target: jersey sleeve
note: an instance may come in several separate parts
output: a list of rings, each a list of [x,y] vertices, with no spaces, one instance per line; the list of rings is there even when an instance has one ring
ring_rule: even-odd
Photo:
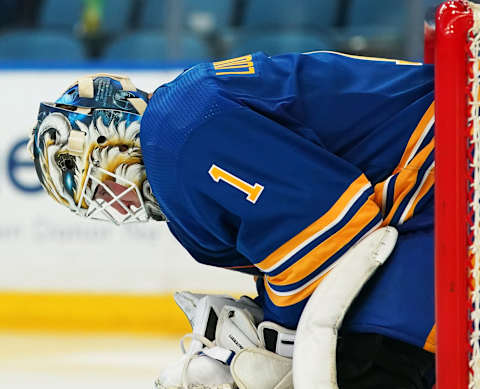
[[[373,200],[373,188],[366,176],[355,166],[325,149],[320,145],[305,138],[278,123],[244,106],[235,106],[216,116],[214,121],[206,121],[192,132],[179,154],[177,187],[179,200],[172,212],[179,217],[179,224],[190,226],[190,242],[196,242],[201,247],[222,248],[230,255],[232,249],[264,275],[259,287],[260,299],[265,311],[265,318],[289,327],[295,327],[304,305],[311,294],[342,254],[363,236],[378,226],[382,220],[379,208]]]

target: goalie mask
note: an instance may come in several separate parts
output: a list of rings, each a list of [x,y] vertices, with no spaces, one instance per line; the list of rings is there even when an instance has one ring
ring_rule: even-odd
[[[28,147],[29,151],[33,157],[36,171],[42,185],[51,197],[78,215],[93,219],[104,220],[119,224],[134,222],[144,222],[152,218],[156,220],[166,220],[152,193],[151,188],[147,180],[141,152],[139,136],[141,116],[146,108],[148,101],[148,94],[137,89],[128,78],[104,74],[99,74],[81,79],[71,87],[54,103],[41,103],[37,122],[33,130]]]

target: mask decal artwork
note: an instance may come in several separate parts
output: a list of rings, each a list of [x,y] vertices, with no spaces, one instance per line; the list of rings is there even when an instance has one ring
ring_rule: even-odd
[[[108,209],[111,221],[118,224],[118,216],[123,223],[129,218],[133,221],[143,221],[149,217],[159,220],[166,220],[151,192],[146,176],[141,153],[139,137],[141,116],[130,112],[97,109],[91,114],[79,113],[51,106],[46,106],[40,109],[38,126],[35,130],[32,145],[36,171],[43,186],[51,197],[61,204],[68,206],[71,210],[84,216],[98,218],[107,209],[102,209],[105,202],[94,198],[102,183],[109,181],[124,186],[126,191],[138,191],[138,205],[144,208],[143,213],[133,208],[132,214],[119,216],[115,213],[128,213],[129,207],[117,207],[117,212]],[[72,131],[79,131],[85,135],[82,153],[74,155],[69,148],[69,137]],[[111,184],[106,191],[110,192]],[[113,199],[115,194],[108,197]]]
[[[37,120],[28,144],[28,148],[33,157],[36,171],[42,185],[51,197],[77,214],[89,218],[109,221],[118,224],[147,221],[151,218],[162,221],[167,220],[153,195],[147,179],[141,151],[139,138],[141,118],[148,105],[148,94],[134,86],[128,77],[106,74],[97,74],[82,78],[70,87],[53,103],[41,103]]]

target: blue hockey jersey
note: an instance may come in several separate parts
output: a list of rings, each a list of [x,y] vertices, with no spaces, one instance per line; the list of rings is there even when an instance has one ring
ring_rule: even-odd
[[[397,61],[356,57],[330,52],[273,56],[258,53],[224,61],[200,64],[187,70],[173,81],[158,88],[153,95],[141,123],[141,143],[148,180],[175,236],[198,262],[257,275],[258,302],[263,306],[266,319],[294,329],[308,298],[338,258],[366,234],[382,225],[395,225],[400,231],[399,241],[390,259],[362,291],[345,319],[343,331],[381,333],[433,351],[434,306],[433,287],[433,201],[434,139],[433,70],[431,66]]]

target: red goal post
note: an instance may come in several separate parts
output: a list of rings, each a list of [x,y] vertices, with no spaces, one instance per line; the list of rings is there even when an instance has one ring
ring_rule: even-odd
[[[437,10],[436,17],[434,62],[435,66],[435,167],[436,171],[435,194],[435,259],[437,346],[437,389],[480,389],[480,360],[479,339],[480,309],[480,273],[479,269],[480,239],[480,116],[479,109],[480,87],[480,50],[479,5],[463,0],[451,0],[443,3]]]

